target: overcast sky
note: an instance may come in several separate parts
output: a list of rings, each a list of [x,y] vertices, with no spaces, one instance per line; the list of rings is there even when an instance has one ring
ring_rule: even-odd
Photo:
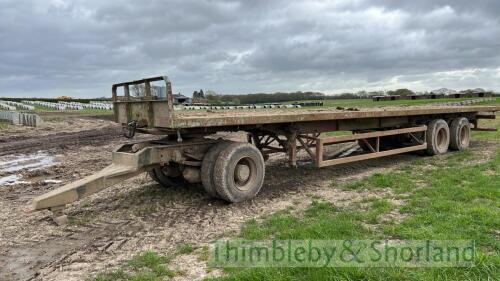
[[[110,84],[147,77],[166,74],[171,77],[175,91],[190,95],[194,89],[214,90],[219,93],[243,93],[308,90],[332,93],[362,90],[387,90],[405,87],[420,91],[444,87],[459,89],[480,87],[500,91],[500,0],[410,1],[397,0],[317,1],[304,1],[254,0],[250,1],[154,0],[129,1],[79,0],[0,0],[0,96],[28,97],[68,95],[74,97],[91,97],[110,96]]]

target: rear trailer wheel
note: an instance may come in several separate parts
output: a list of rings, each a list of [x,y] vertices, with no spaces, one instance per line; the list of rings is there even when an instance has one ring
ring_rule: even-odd
[[[211,197],[216,198],[220,198],[215,187],[213,180],[214,169],[215,163],[221,151],[234,142],[227,141],[223,141],[210,148],[203,158],[201,168],[201,178],[202,184],[205,190]]]
[[[431,156],[443,154],[447,152],[450,142],[450,131],[448,125],[445,120],[439,119],[435,119],[430,122],[427,128],[426,137],[427,146],[426,153]]]
[[[454,119],[451,123],[450,132],[450,148],[454,150],[462,150],[468,148],[470,143],[470,124],[467,118],[463,117],[459,117]]]
[[[177,166],[159,166],[154,168],[148,172],[152,179],[154,180],[164,187],[173,187],[182,185],[186,183],[186,182],[182,176],[182,174]]]
[[[229,202],[241,202],[253,198],[260,190],[263,184],[265,172],[265,165],[263,157],[259,150],[254,146],[248,143],[234,143],[225,147],[220,153],[215,163],[213,174],[213,182],[218,195],[223,199]]]

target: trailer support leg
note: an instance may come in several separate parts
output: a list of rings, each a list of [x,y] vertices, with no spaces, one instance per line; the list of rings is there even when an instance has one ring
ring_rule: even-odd
[[[296,168],[297,166],[297,132],[293,132],[287,135],[287,149],[289,161],[289,166],[292,167]]]

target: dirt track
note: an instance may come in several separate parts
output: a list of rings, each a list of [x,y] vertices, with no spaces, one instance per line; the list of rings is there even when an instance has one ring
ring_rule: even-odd
[[[204,243],[232,231],[237,231],[243,221],[254,218],[304,202],[309,202],[314,194],[326,194],[339,200],[351,200],[354,195],[331,188],[332,179],[339,181],[349,181],[383,169],[392,168],[418,156],[404,155],[317,170],[312,168],[292,169],[284,167],[284,158],[271,158],[267,167],[265,184],[259,196],[253,200],[239,204],[230,205],[218,200],[210,199],[199,187],[193,186],[168,189],[162,188],[145,175],[133,178],[70,206],[66,211],[72,222],[66,226],[57,226],[51,220],[47,211],[28,213],[26,207],[33,197],[99,170],[110,163],[110,151],[117,145],[124,142],[110,122],[84,121],[90,124],[72,132],[54,131],[41,137],[32,131],[11,133],[11,137],[18,138],[19,143],[34,144],[31,148],[23,148],[6,139],[5,134],[1,135],[0,148],[3,156],[6,148],[11,153],[36,153],[42,148],[55,158],[55,165],[32,171],[28,169],[21,170],[22,180],[31,183],[0,186],[0,280],[82,280],[98,272],[118,265],[142,250],[152,249],[161,253],[172,253],[181,243]],[[48,178],[62,183],[46,183]],[[241,136],[229,135],[236,138]]]
[[[122,137],[121,129],[113,125],[108,127],[74,132],[66,132],[58,134],[53,134],[36,137],[26,137],[20,136],[9,138],[11,137],[6,137],[0,138],[0,156],[16,153],[23,153],[33,151],[34,149],[45,150],[55,148],[60,148],[64,149],[71,146],[98,145],[102,145],[110,141],[118,139]]]

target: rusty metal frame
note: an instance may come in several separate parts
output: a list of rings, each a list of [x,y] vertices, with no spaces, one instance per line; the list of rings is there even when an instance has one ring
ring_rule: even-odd
[[[319,137],[321,133],[314,133],[310,134],[301,134],[297,136],[297,139],[301,145],[298,149],[304,149],[312,160],[315,161],[316,159],[316,154],[311,148],[316,146],[316,141]]]
[[[159,77],[146,78],[138,80],[120,83],[112,85],[112,94],[114,114],[114,118],[115,122],[125,124],[133,121],[138,122],[139,127],[149,127],[147,128],[162,127],[158,125],[174,126],[174,114],[173,97],[172,84],[168,76],[157,76]],[[151,82],[164,81],[166,86],[166,100],[156,100],[151,94]],[[130,95],[130,85],[140,85],[145,84],[145,96],[139,100],[133,99]],[[133,116],[134,108],[144,104],[146,104],[147,117],[146,120],[135,120],[135,116]],[[118,96],[117,91],[122,86],[124,90],[124,96],[122,97]],[[124,110],[126,118],[125,120],[119,118],[120,116],[120,110]],[[159,110],[161,113],[156,110],[155,104],[165,104],[165,107],[161,106]],[[155,115],[162,116],[161,121],[155,123]],[[124,109],[122,109],[122,104],[125,104]]]
[[[392,155],[425,149],[428,145],[420,139],[417,145],[381,151],[380,148],[380,138],[386,136],[391,136],[405,134],[409,134],[414,136],[413,133],[423,132],[424,134],[423,140],[425,140],[425,133],[428,127],[424,126],[418,126],[420,127],[415,127],[382,131],[378,131],[372,132],[355,134],[346,136],[339,136],[320,138],[316,138],[316,157],[315,161],[316,167],[323,167],[370,159],[375,158]],[[361,155],[351,156],[325,160],[323,158],[325,144],[326,145],[350,142],[359,140],[362,140],[368,147],[370,151]],[[366,140],[376,138],[375,148]]]
[[[490,131],[488,132],[499,131],[495,128],[479,127],[479,120],[482,119],[488,119],[493,120],[491,119],[496,119],[496,114],[492,113],[479,113],[478,115],[477,113],[474,120],[472,120],[472,124],[474,125],[471,129],[471,130],[476,131]]]
[[[279,134],[274,132],[266,131],[259,132],[257,131],[253,131],[248,134],[248,142],[254,144],[261,152],[266,159],[270,154],[277,153],[283,153],[287,152],[287,145],[286,140],[279,138]],[[278,146],[272,145],[277,144]]]

